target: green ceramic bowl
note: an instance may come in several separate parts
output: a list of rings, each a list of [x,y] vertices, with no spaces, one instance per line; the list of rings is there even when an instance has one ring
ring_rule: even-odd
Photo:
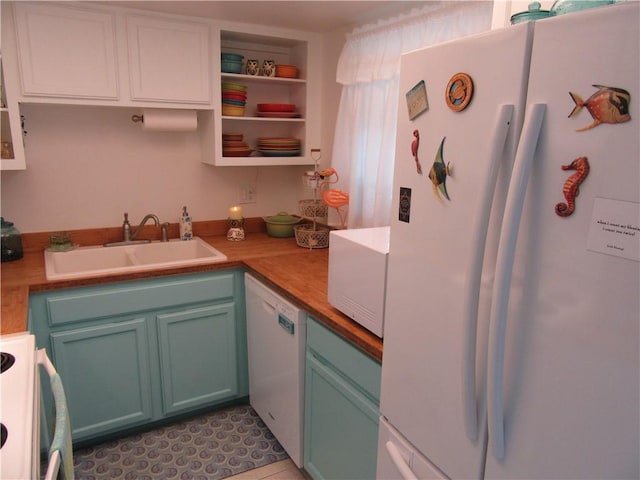
[[[293,226],[300,222],[302,218],[290,215],[285,212],[280,212],[276,215],[263,218],[266,224],[267,234],[272,237],[283,238],[293,237],[295,234],[293,228]]]

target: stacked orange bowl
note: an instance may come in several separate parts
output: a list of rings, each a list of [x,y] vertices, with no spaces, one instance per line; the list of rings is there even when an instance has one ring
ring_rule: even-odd
[[[242,157],[249,156],[253,151],[243,139],[243,134],[236,132],[226,132],[222,134],[223,146],[223,156],[230,157]]]
[[[222,115],[227,116],[244,116],[247,95],[246,91],[247,87],[241,84],[226,82],[222,82]]]
[[[297,67],[292,65],[276,65],[276,77],[287,78],[297,78],[298,74]]]
[[[263,156],[276,157],[299,156],[301,151],[301,143],[300,139],[285,137],[262,137],[258,139],[258,150]]]

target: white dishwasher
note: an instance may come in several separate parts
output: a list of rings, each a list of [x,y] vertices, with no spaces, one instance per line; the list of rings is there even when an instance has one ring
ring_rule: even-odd
[[[250,403],[298,467],[302,468],[302,443],[306,330],[306,314],[245,272],[246,307],[249,367]]]

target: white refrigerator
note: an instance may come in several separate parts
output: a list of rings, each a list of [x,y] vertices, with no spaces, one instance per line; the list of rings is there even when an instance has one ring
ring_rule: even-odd
[[[627,2],[514,26],[408,53],[402,59],[393,202],[388,265],[377,478],[382,479],[417,478],[490,479],[630,479],[639,477],[640,384],[640,145],[639,2]]]

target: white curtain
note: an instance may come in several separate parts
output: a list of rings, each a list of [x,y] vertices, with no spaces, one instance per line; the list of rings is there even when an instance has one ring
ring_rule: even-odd
[[[409,14],[355,30],[349,35],[338,62],[337,81],[343,85],[338,114],[331,164],[341,176],[336,187],[348,192],[350,196],[347,226],[353,228],[385,226],[390,224],[397,115],[399,104],[399,79],[401,54],[451,39],[487,30],[491,27],[492,1],[446,1],[442,2],[429,2],[421,8],[412,10]],[[338,224],[335,212],[330,212],[329,224]]]

